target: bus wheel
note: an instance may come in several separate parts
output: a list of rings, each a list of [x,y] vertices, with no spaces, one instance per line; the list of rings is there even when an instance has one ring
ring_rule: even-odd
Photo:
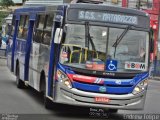
[[[117,113],[118,111],[118,109],[109,109],[109,112],[112,113]]]
[[[46,85],[44,81],[43,91],[42,92],[44,96],[44,105],[46,109],[51,109],[52,107],[52,102],[48,97],[47,99],[46,90]]]
[[[20,79],[19,66],[17,66],[16,73],[16,82],[17,88],[20,88],[21,89],[25,87],[25,86],[24,82]]]
[[[46,109],[51,109],[52,107],[52,101],[48,98],[45,96],[44,97],[44,105]]]

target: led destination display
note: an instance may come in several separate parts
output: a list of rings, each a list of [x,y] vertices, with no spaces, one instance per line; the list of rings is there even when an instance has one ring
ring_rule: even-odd
[[[96,7],[98,6],[93,6],[93,5],[89,7],[87,4],[86,6],[81,8],[81,6],[76,5],[72,5],[67,11],[66,23],[69,24],[69,23],[84,24],[87,22],[89,22],[90,25],[110,26],[112,26],[122,28],[126,28],[126,26],[130,25],[133,27],[130,29],[142,30],[146,30],[146,31],[150,30],[150,24],[149,17],[146,13],[142,12],[139,12],[139,14],[136,14],[137,11],[136,10],[128,9],[124,9],[124,10],[117,8],[108,7],[104,8],[104,6],[102,6],[99,8]]]
[[[118,14],[109,13],[105,12],[101,12],[87,11],[80,10],[78,13],[78,19],[85,20],[98,21],[105,22],[109,22],[122,23],[136,25],[138,24],[138,20],[137,16],[133,16]]]

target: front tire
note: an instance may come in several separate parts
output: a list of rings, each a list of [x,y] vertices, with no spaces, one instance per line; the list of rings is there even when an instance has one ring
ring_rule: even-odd
[[[53,104],[51,100],[45,96],[44,97],[44,105],[46,109],[51,109],[52,108],[52,104]]]
[[[51,109],[52,107],[52,102],[48,97],[47,99],[46,86],[46,82],[44,78],[42,83],[41,81],[42,85],[41,83],[41,88],[42,92],[41,93],[43,94],[44,98],[44,105],[46,109]]]

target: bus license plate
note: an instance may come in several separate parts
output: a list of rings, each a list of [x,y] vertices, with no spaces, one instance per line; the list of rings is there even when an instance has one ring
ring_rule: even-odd
[[[105,97],[95,97],[95,102],[102,103],[107,103],[111,100],[109,98]]]

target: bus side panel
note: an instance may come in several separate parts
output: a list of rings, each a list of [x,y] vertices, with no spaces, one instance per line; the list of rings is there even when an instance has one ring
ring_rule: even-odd
[[[8,44],[6,49],[7,51],[7,65],[10,71],[11,69],[11,64],[12,54],[12,50],[13,38],[11,38],[10,40],[9,38]]]
[[[25,50],[26,46],[26,41],[17,39],[16,49],[14,63],[15,61],[14,68],[16,68],[16,64],[17,60],[19,61],[20,75],[20,79],[23,80],[24,80],[24,71],[25,57],[25,52],[26,54]]]
[[[30,67],[29,72],[29,85],[33,87],[35,89],[39,91],[40,91],[40,82],[41,72],[44,71],[45,75],[46,78],[48,75],[48,70],[49,58],[50,48],[49,46],[38,43],[33,43],[32,46],[32,50],[30,56],[30,65],[29,69]],[[47,81],[47,78],[46,79]]]
[[[38,61],[40,54],[39,55],[40,51],[39,53],[40,45],[41,44],[36,43],[32,43],[32,47],[30,55],[29,71],[29,85],[36,89],[37,89],[36,85],[34,85],[34,81],[39,81],[40,77],[39,79],[40,74],[40,70],[38,68]]]
[[[8,53],[7,54],[7,66],[9,69],[10,71],[11,69],[11,52],[10,52]]]

